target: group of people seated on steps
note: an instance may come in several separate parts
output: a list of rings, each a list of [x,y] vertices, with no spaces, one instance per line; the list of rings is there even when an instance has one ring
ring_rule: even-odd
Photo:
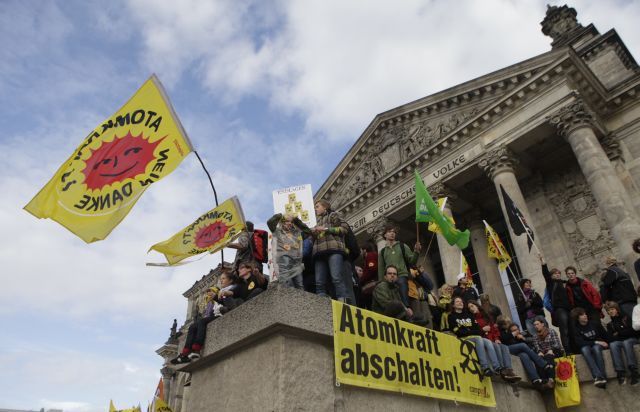
[[[504,381],[512,383],[522,379],[513,372],[510,355],[518,356],[530,381],[539,389],[554,388],[554,359],[565,354],[582,354],[589,367],[596,386],[604,389],[607,383],[602,354],[604,349],[610,349],[619,384],[638,384],[637,362],[633,348],[640,336],[640,307],[637,303],[640,288],[636,291],[629,276],[612,257],[608,257],[597,288],[587,279],[578,277],[576,267],[567,266],[564,279],[561,271],[555,268],[550,269],[540,254],[541,271],[546,283],[544,291],[533,290],[531,279],[521,279],[515,297],[519,322],[512,322],[487,294],[479,295],[471,279],[464,273],[458,274],[458,285],[444,284],[436,291],[433,280],[417,262],[422,247],[418,241],[412,248],[397,239],[397,229],[390,225],[381,233],[384,242],[369,241],[363,248],[359,247],[350,227],[326,201],[322,200],[315,203],[317,225],[311,229],[293,214],[275,214],[266,222],[273,235],[273,270],[279,283],[323,296],[328,296],[346,303],[473,341],[484,376],[499,375]],[[238,251],[231,271],[223,267],[218,285],[208,290],[202,312],[188,328],[185,344],[180,355],[170,362],[179,365],[199,358],[204,342],[208,323],[266,290],[269,280],[254,252],[252,223],[247,221],[247,230],[230,246]],[[545,308],[558,332],[549,326],[545,313]],[[640,238],[632,246],[640,254]],[[611,320],[604,327],[601,321],[605,317]]]

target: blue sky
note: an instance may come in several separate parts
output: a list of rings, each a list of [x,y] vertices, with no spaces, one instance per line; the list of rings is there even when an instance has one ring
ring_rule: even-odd
[[[153,395],[162,361],[154,352],[166,339],[173,319],[183,322],[187,304],[181,294],[220,260],[216,255],[176,269],[144,267],[147,261],[160,261],[162,256],[145,254],[151,244],[162,241],[212,206],[213,199],[206,177],[192,154],[174,173],[148,190],[121,225],[104,241],[88,245],[52,221],[39,221],[22,210],[85,135],[124,103],[152,72],[160,77],[194,145],[210,168],[221,199],[238,194],[247,217],[262,226],[272,212],[272,189],[308,183],[317,189],[376,114],[550,50],[550,40],[539,31],[547,1],[308,1],[175,1],[143,0],[99,2],[89,1],[1,0],[0,5],[0,149],[7,167],[0,181],[0,262],[1,266],[0,319],[3,331],[0,357],[0,408],[36,409],[57,407],[69,411],[101,411],[112,398],[118,407],[146,402]],[[601,33],[615,27],[633,54],[638,58],[640,3],[629,1],[572,1],[582,24],[594,23]]]

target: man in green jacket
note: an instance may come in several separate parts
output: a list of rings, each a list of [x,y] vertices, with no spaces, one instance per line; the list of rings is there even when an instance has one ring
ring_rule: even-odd
[[[378,283],[373,292],[372,307],[373,311],[392,317],[400,319],[409,319],[413,317],[413,313],[411,309],[403,304],[400,297],[399,289],[397,284],[398,276],[398,270],[396,266],[392,265],[388,265],[385,272],[384,279]]]
[[[409,307],[408,288],[408,279],[410,266],[416,265],[418,259],[418,255],[421,250],[421,245],[418,240],[415,245],[413,251],[405,244],[396,240],[397,234],[396,228],[392,226],[387,226],[383,236],[386,242],[385,246],[380,251],[378,257],[378,277],[381,281],[385,275],[385,269],[390,265],[397,267],[398,280],[397,282],[400,294],[401,300],[405,307]]]

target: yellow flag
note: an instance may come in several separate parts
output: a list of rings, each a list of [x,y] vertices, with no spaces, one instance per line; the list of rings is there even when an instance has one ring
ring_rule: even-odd
[[[496,232],[484,221],[485,227],[485,234],[487,238],[488,248],[488,257],[495,258],[498,262],[499,270],[504,271],[511,262],[512,260],[506,249],[504,245],[501,241]]]
[[[441,229],[440,228],[434,221],[428,223],[428,230],[435,233],[439,234],[441,233]],[[448,198],[446,196],[445,198],[441,198],[437,200],[437,205],[441,212],[443,212]],[[443,213],[443,216],[453,225],[455,225],[455,222],[452,216]]]
[[[155,398],[155,404],[153,412],[172,412],[172,410],[165,402],[165,401],[160,398],[156,397],[158,398]]]
[[[557,408],[561,408],[576,405],[580,405],[581,401],[581,397],[579,385],[579,381],[576,374],[575,357],[573,354],[568,356],[555,359],[556,368],[556,377],[554,391],[554,395]]]
[[[117,412],[117,411],[114,405],[112,400],[110,400],[109,411],[110,412]]]
[[[150,248],[164,254],[170,266],[188,257],[207,252],[213,253],[223,248],[237,237],[245,227],[244,215],[238,199],[234,196],[213,209],[197,218],[194,222],[177,233],[169,239],[154,245]]]
[[[119,110],[90,133],[57,171],[53,177],[25,207],[28,212],[39,218],[52,218],[88,243],[104,239],[125,217],[138,199],[149,186],[173,171],[193,148],[158,79],[153,75],[142,86]]]

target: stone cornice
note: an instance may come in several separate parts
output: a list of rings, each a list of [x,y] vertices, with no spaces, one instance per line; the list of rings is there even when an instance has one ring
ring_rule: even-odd
[[[574,131],[580,128],[587,127],[599,130],[600,128],[595,116],[585,103],[578,93],[574,93],[574,100],[569,104],[563,107],[555,113],[547,118],[550,124],[555,126],[559,135],[566,138],[569,135]]]
[[[428,187],[428,192],[435,200],[439,198],[443,198],[447,197],[448,198],[447,202],[447,206],[451,209],[453,203],[458,197],[454,190],[442,182],[438,182]]]
[[[519,162],[513,152],[507,146],[501,146],[491,150],[486,153],[479,159],[478,164],[492,180],[499,174],[505,172],[513,172],[516,166]]]

